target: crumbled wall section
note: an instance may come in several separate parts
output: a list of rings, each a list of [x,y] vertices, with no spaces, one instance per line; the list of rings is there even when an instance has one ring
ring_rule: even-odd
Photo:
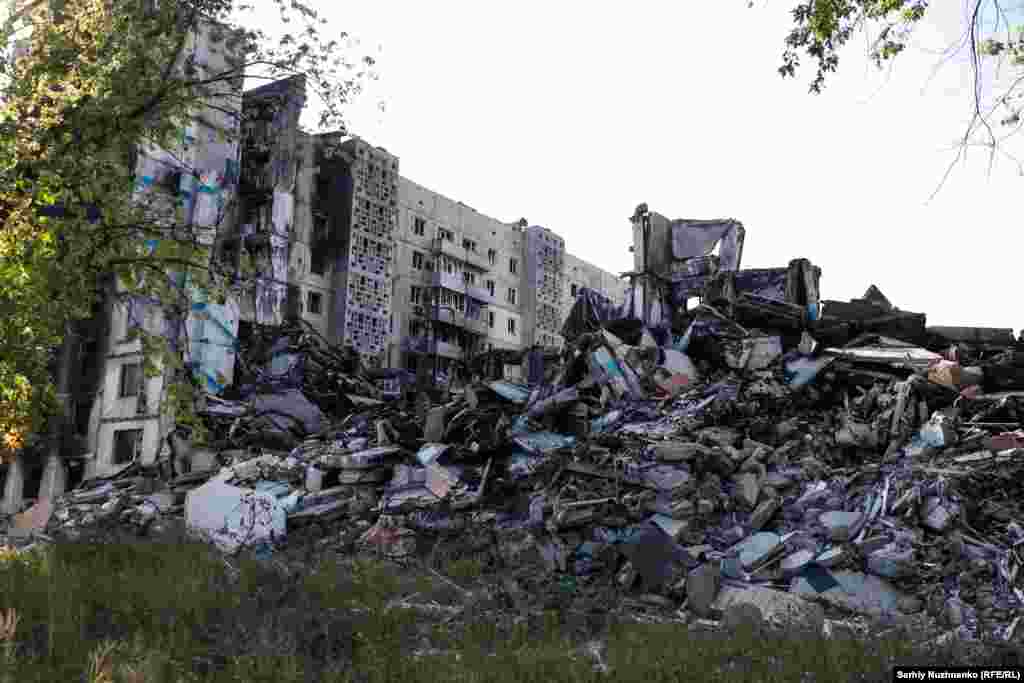
[[[300,132],[297,124],[306,100],[305,81],[301,76],[274,82],[245,93],[244,153],[242,161],[243,237],[253,245],[262,244],[263,267],[257,281],[255,296],[255,316],[258,324],[279,325],[283,320],[287,294],[289,247],[292,235],[294,196],[298,173]]]
[[[352,346],[369,361],[375,363],[386,350],[391,330],[391,286],[398,215],[398,158],[379,148],[375,148],[356,138],[346,143],[350,156],[353,181],[351,231],[348,247],[348,268],[345,299],[344,341]]]
[[[536,343],[542,335],[559,339],[562,322],[562,304],[564,293],[565,245],[564,240],[551,231],[539,226],[531,226],[526,231],[526,282],[533,288],[534,310],[530,343]]]

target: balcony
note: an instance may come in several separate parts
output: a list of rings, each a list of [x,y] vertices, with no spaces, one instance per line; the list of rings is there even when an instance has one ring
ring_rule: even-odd
[[[462,275],[457,273],[450,274],[445,272],[433,272],[428,279],[429,286],[434,287],[443,287],[454,292],[461,293],[478,301],[489,304],[495,303],[495,297],[491,295],[487,289],[474,285],[467,284]]]
[[[441,322],[449,324],[479,334],[485,335],[487,330],[486,322],[483,318],[483,312],[479,318],[469,318],[464,314],[447,307],[442,307],[437,313],[436,319]],[[431,308],[427,308],[425,311],[429,317],[433,318],[435,311]]]
[[[495,303],[495,297],[491,295],[487,289],[472,285],[466,285],[465,294],[469,297],[485,303],[491,304]]]
[[[485,254],[463,248],[461,243],[440,238],[434,238],[432,241],[432,248],[435,254],[441,253],[451,258],[467,264],[477,269],[484,271],[489,270],[490,265]]]
[[[460,293],[466,293],[467,286],[461,273],[449,273],[441,271],[435,271],[430,278],[431,287],[443,287],[452,291]]]

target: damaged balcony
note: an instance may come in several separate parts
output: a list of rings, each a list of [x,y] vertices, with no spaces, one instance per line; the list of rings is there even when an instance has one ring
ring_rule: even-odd
[[[435,237],[432,242],[432,250],[436,256],[443,255],[470,267],[481,273],[487,272],[490,268],[486,255],[477,252],[475,243],[465,239],[462,244],[440,237]]]

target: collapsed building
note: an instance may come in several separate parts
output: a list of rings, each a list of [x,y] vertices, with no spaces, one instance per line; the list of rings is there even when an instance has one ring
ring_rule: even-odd
[[[948,635],[1024,638],[1021,479],[1024,469],[1024,349],[1009,329],[927,326],[926,314],[898,310],[874,284],[859,299],[843,302],[821,298],[821,270],[805,257],[774,268],[742,268],[746,230],[738,220],[672,220],[640,206],[632,216],[634,267],[622,281],[569,255],[559,235],[528,223],[502,224],[401,178],[396,157],[357,138],[303,133],[297,125],[305,97],[302,79],[285,79],[245,94],[242,120],[199,120],[182,132],[182,152],[195,173],[183,173],[168,153],[148,149],[139,159],[138,192],[170,194],[230,272],[253,268],[258,277],[248,294],[221,302],[196,299],[182,324],[169,324],[149,302],[106,300],[82,339],[71,419],[79,438],[35,475],[19,458],[4,470],[6,542],[25,547],[115,523],[154,536],[179,522],[230,552],[247,546],[272,553],[313,527],[344,550],[407,558],[423,537],[474,546],[505,572],[504,597],[516,605],[554,585],[582,593],[610,576],[630,605],[718,620],[737,607],[753,607],[769,623],[798,619],[817,628],[837,614],[926,616]],[[166,378],[143,378],[138,343],[126,341],[133,324],[160,331],[180,347],[204,393],[196,410],[209,428],[210,441],[195,444],[160,407]],[[383,400],[427,368],[433,386],[462,371],[466,383],[438,400]],[[212,35],[194,46],[203,61],[225,59]],[[78,465],[66,495],[64,463]],[[236,143],[217,133],[244,126]],[[42,479],[38,498],[25,493]]]
[[[196,230],[202,242],[214,248],[214,267],[237,273],[239,281],[254,272],[254,285],[222,302],[202,300],[195,292],[184,323],[169,321],[153,302],[120,298],[115,284],[75,339],[72,366],[86,369],[74,383],[69,409],[70,437],[62,448],[62,460],[20,462],[11,481],[8,509],[41,486],[48,491],[135,460],[155,461],[174,427],[175,417],[164,410],[168,377],[144,377],[140,342],[128,336],[134,326],[165,336],[183,356],[204,391],[215,397],[234,384],[240,369],[238,351],[263,329],[277,328],[289,317],[304,320],[329,344],[353,349],[365,367],[428,373],[432,386],[469,380],[475,368],[518,378],[523,352],[536,345],[559,347],[559,326],[577,291],[587,286],[621,302],[626,288],[619,278],[567,253],[563,239],[549,230],[520,221],[505,224],[400,176],[398,156],[351,135],[305,133],[298,124],[306,99],[305,79],[293,76],[243,93],[236,89],[183,128],[177,150],[138,149],[135,186],[140,199],[175,212],[177,221]],[[185,51],[191,61],[219,74],[230,68],[231,43],[217,26],[200,25]],[[398,390],[395,373],[384,373],[376,382],[386,394]]]
[[[177,437],[170,463],[128,462],[55,500],[41,500],[10,519],[11,537],[25,548],[55,536],[77,538],[104,522],[155,536],[179,523],[226,551],[283,552],[292,538],[315,538],[346,552],[409,560],[429,540],[482,556],[489,570],[501,572],[500,595],[519,608],[556,590],[581,599],[614,586],[622,608],[679,616],[710,627],[754,615],[768,625],[833,633],[901,622],[924,640],[979,637],[1024,642],[1023,509],[1019,487],[1024,468],[1024,348],[1007,329],[927,327],[925,314],[898,310],[874,284],[858,299],[844,303],[820,298],[820,268],[800,257],[779,268],[742,269],[745,230],[737,220],[667,220],[641,206],[633,216],[635,264],[626,298],[620,303],[584,287],[557,331],[566,344],[556,351],[532,347],[523,359],[527,383],[485,376],[501,352],[481,355],[477,380],[437,402],[385,401],[370,397],[375,371],[332,344],[314,342],[320,332],[302,319],[268,327],[264,350],[246,351],[245,390],[210,396],[202,409],[214,438],[202,446]],[[530,272],[539,284],[559,255],[541,252],[547,261]]]

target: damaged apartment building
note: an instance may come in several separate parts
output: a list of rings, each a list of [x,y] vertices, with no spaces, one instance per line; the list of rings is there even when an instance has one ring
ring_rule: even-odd
[[[295,77],[272,82],[244,93],[240,109],[197,119],[184,129],[175,153],[140,149],[137,171],[138,193],[169,192],[180,199],[181,219],[198,229],[220,265],[238,273],[255,272],[254,284],[219,302],[193,299],[187,320],[175,330],[154,305],[111,297],[97,313],[77,350],[80,365],[95,371],[83,373],[73,401],[75,439],[65,453],[76,470],[70,478],[99,475],[132,461],[152,462],[165,447],[176,418],[159,409],[167,394],[167,377],[144,378],[141,344],[128,338],[134,325],[165,335],[177,346],[207,394],[220,395],[238,374],[236,352],[259,330],[298,316],[314,327],[329,344],[354,349],[367,367],[429,369],[439,383],[470,378],[473,360],[490,352],[521,352],[533,346],[559,347],[561,324],[583,287],[620,303],[628,286],[616,276],[567,253],[563,238],[543,227],[498,221],[400,176],[399,157],[350,135],[305,133],[298,125],[306,97],[304,78]],[[229,57],[215,27],[198,32],[194,47],[196,58],[216,65]],[[17,475],[39,483],[43,471]],[[60,474],[54,490],[65,487],[67,474]],[[219,128],[241,134],[226,137]]]
[[[254,254],[267,281],[251,301],[242,303],[238,338],[243,344],[255,325],[275,325],[294,315],[306,320],[331,344],[352,347],[369,367],[418,369],[425,362],[445,377],[468,373],[470,358],[491,350],[520,350],[535,345],[560,347],[559,329],[579,290],[586,287],[620,303],[627,287],[618,277],[566,253],[564,240],[552,231],[520,221],[511,225],[498,221],[400,176],[398,157],[353,136],[303,133],[296,124],[304,97],[302,79],[288,79],[246,93],[245,107],[256,111],[266,99],[295,102],[282,123],[250,121],[241,153],[240,230],[224,244],[231,255]],[[287,190],[281,190],[281,173],[288,173]]]

